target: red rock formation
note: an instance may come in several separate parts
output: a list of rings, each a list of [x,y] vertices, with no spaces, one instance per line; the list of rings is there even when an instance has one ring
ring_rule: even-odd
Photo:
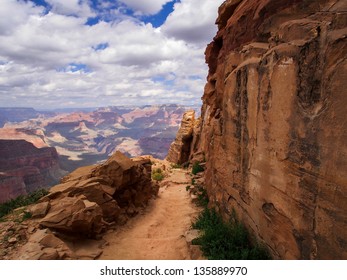
[[[58,179],[63,175],[63,171],[60,170],[58,160],[58,155],[55,149],[47,147],[39,149],[24,140],[0,140],[0,171],[1,175],[0,186],[0,203],[16,197],[20,195],[29,193],[37,189],[47,187],[57,182]]]
[[[203,97],[202,122],[198,151],[206,153],[206,183],[211,202],[224,216],[229,216],[234,208],[245,224],[261,240],[266,243],[275,258],[290,259],[347,259],[347,161],[346,82],[347,78],[346,47],[346,19],[347,2],[340,0],[297,0],[293,1],[275,0],[262,0],[256,1],[228,0],[220,7],[217,21],[219,29],[217,34],[206,50],[206,58],[209,68],[208,80]]]
[[[76,170],[62,179],[62,183],[51,188],[49,195],[41,200],[49,203],[50,207],[46,216],[41,220],[40,224],[45,227],[67,233],[77,233],[86,236],[94,236],[102,231],[107,223],[124,223],[128,217],[134,216],[142,208],[146,205],[151,197],[157,193],[158,187],[152,186],[151,177],[151,167],[149,158],[142,158],[132,160],[126,157],[120,152],[116,152],[113,156],[109,158],[106,162],[100,165],[83,167]]]
[[[195,112],[192,110],[184,113],[179,130],[177,133],[176,138],[172,143],[169,150],[168,154],[166,158],[169,161],[173,163],[182,164],[188,162],[190,154],[193,137],[193,132],[195,124]]]
[[[9,200],[19,196],[20,195],[27,194],[26,188],[22,177],[15,177],[7,175],[3,174],[0,174],[0,203],[2,203]]]

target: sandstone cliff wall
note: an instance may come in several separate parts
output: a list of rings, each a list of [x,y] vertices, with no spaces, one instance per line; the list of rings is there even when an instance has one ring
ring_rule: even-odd
[[[52,147],[47,147],[39,149],[32,144],[24,140],[0,140],[0,203],[31,192],[37,189],[50,186],[57,182],[64,173],[59,166],[58,155],[56,149]]]
[[[178,164],[183,164],[188,162],[190,155],[191,151],[191,147],[193,139],[195,122],[195,110],[191,110],[184,113],[179,130],[178,131],[175,139],[170,146],[166,159],[171,162]]]
[[[313,1],[303,0],[288,1],[280,0],[262,0],[256,1],[228,0],[220,7],[217,22],[219,29],[217,34],[206,50],[206,60],[209,66],[208,81],[204,90],[202,113],[202,125],[198,136],[200,140],[198,150],[206,154],[206,184],[211,203],[225,216],[229,216],[233,209],[258,238],[267,244],[275,258],[290,259],[347,259],[347,140],[346,96],[347,66],[346,60],[347,2],[340,0]]]

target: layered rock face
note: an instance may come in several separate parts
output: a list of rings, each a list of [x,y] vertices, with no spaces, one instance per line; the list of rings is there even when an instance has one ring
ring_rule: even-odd
[[[149,158],[144,158],[131,160],[118,151],[113,156],[108,159],[104,164],[80,168],[63,178],[62,183],[51,188],[49,195],[42,199],[42,203],[48,203],[49,210],[40,222],[41,225],[48,228],[68,233],[76,233],[87,236],[93,236],[101,232],[106,224],[114,222],[119,223],[124,223],[128,217],[134,216],[139,210],[145,206],[150,198],[157,193],[158,187],[152,186],[151,177],[151,167]]]
[[[340,0],[311,1],[305,0],[288,1],[280,0],[262,0],[256,1],[228,0],[220,7],[217,22],[219,29],[217,34],[206,50],[206,60],[209,66],[209,74],[203,98],[202,121],[198,150],[206,153],[206,185],[211,202],[223,215],[229,216],[234,208],[239,217],[255,235],[266,244],[275,258],[288,259],[347,259],[347,133],[346,110],[347,103],[346,86],[347,77],[346,42],[347,2]]]
[[[193,138],[193,134],[195,123],[195,112],[192,110],[184,113],[179,130],[174,141],[170,146],[168,154],[166,158],[169,161],[178,164],[186,163],[189,159],[191,151],[191,147]]]
[[[20,195],[29,193],[37,189],[47,187],[57,182],[64,173],[59,166],[58,155],[56,149],[51,147],[47,147],[38,149],[32,144],[23,140],[0,140],[0,203],[16,197]]]

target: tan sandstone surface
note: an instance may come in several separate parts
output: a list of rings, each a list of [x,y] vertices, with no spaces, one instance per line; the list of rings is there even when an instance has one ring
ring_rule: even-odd
[[[200,132],[192,137],[199,140],[195,150],[206,155],[205,180],[211,206],[215,207],[227,218],[235,208],[237,214],[258,239],[267,245],[275,259],[347,259],[347,131],[346,110],[347,102],[346,87],[347,75],[346,51],[347,23],[347,2],[340,0],[316,1],[302,0],[298,1],[268,0],[251,1],[228,0],[220,7],[217,21],[219,29],[217,34],[206,50],[206,60],[209,66],[208,80],[204,91]]]

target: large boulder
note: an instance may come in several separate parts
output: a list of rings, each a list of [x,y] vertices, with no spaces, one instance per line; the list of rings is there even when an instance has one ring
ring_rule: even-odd
[[[41,210],[40,215],[45,212],[48,212],[40,221],[41,226],[60,232],[67,234],[77,234],[92,237],[102,232],[105,227],[110,223],[123,223],[129,217],[138,212],[140,208],[145,207],[151,197],[157,193],[157,188],[152,186],[151,175],[151,168],[150,159],[143,158],[131,160],[118,151],[104,163],[99,165],[80,168],[65,177],[61,180],[62,183],[51,188],[50,193],[42,199],[39,205],[44,206],[48,205],[51,206]],[[37,212],[38,206],[32,208],[32,213]]]
[[[102,211],[99,205],[86,199],[82,199],[77,197],[63,197],[51,201],[51,207],[47,215],[41,220],[40,224],[45,227],[52,229],[69,233],[78,233],[84,235],[91,235],[95,234],[100,233],[103,227],[102,218]]]

